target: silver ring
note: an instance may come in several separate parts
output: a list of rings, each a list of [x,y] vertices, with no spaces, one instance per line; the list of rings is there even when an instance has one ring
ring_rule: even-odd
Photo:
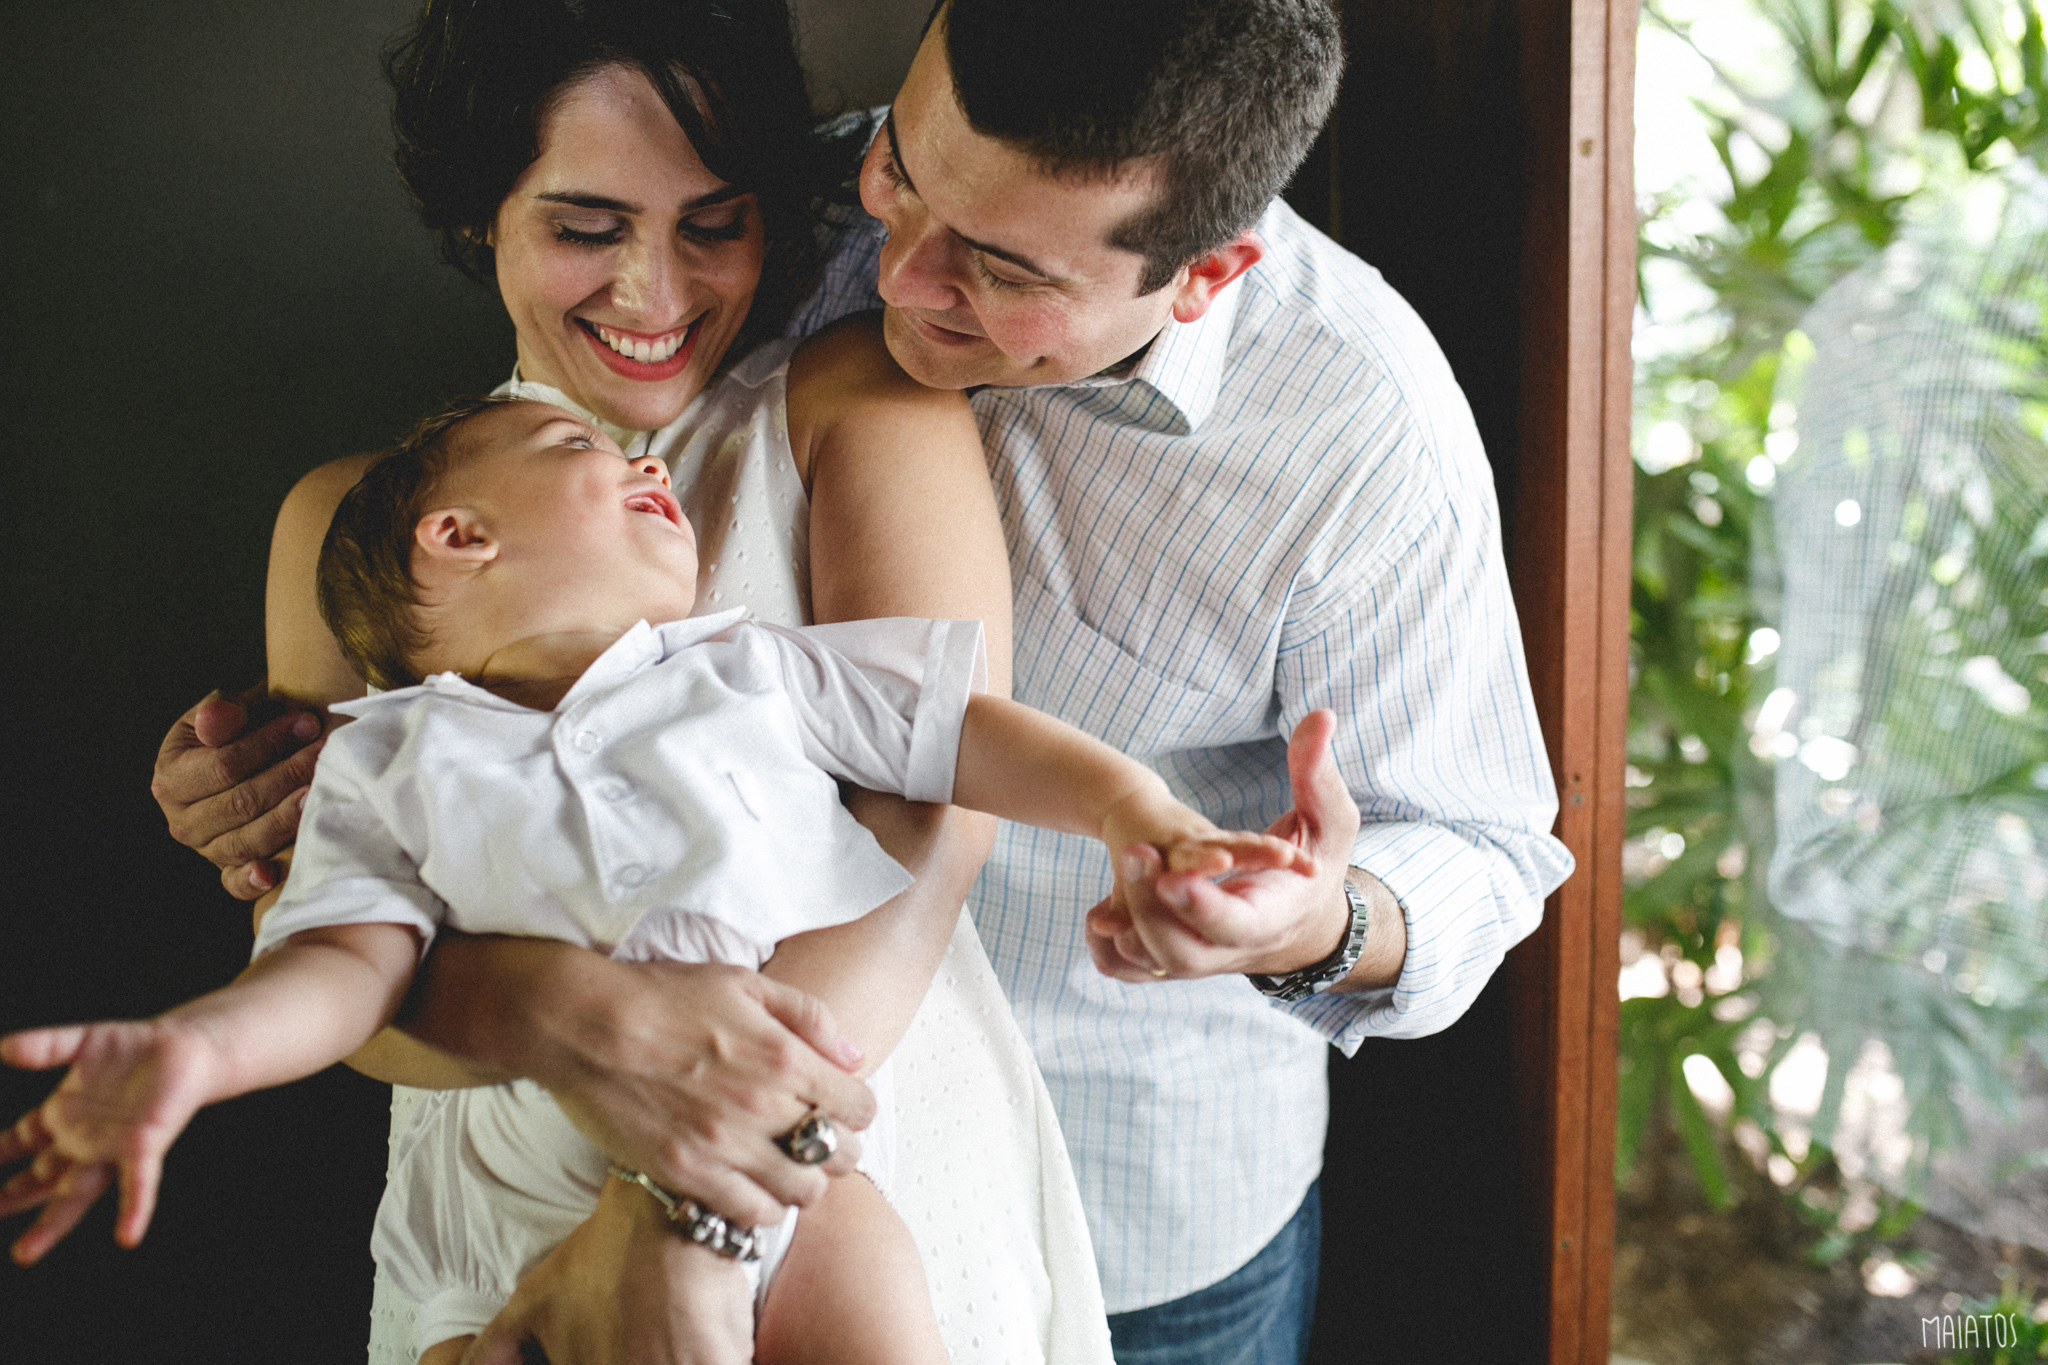
[[[830,1118],[814,1110],[789,1132],[775,1139],[776,1144],[795,1162],[805,1165],[817,1165],[828,1161],[838,1149],[839,1137],[835,1126]]]

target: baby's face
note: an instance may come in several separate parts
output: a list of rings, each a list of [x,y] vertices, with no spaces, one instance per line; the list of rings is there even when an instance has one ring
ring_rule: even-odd
[[[694,604],[697,563],[694,535],[669,487],[667,468],[659,458],[627,459],[609,436],[565,410],[542,404],[521,402],[494,407],[471,419],[453,433],[450,465],[432,501],[475,509],[498,546],[491,573],[497,600],[490,608],[508,627],[553,630],[618,621],[622,628],[643,617],[657,623],[687,616]]]

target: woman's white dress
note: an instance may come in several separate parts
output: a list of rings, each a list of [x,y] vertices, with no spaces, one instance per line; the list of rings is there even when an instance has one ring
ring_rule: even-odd
[[[928,995],[892,1057],[896,1111],[894,1203],[920,1248],[942,1334],[954,1365],[1109,1365],[1110,1347],[1095,1261],[1077,1189],[1048,1092],[964,910]],[[765,345],[700,394],[674,423],[650,434],[608,429],[629,453],[662,455],[699,542],[699,614],[745,605],[762,621],[793,626],[809,622],[808,500],[796,470],[787,433],[785,377],[797,341]],[[373,1297],[369,1365],[412,1365],[417,1308],[379,1271]],[[557,390],[515,378],[498,390],[582,411]],[[425,1092],[394,1086],[391,1123],[395,1142]]]

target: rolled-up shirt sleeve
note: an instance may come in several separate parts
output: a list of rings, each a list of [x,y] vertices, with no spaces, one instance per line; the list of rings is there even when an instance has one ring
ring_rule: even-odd
[[[987,688],[984,631],[979,621],[884,618],[794,629],[767,627],[780,649],[784,682],[810,759],[835,776],[869,788],[927,802],[950,802],[968,697]]]
[[[1407,930],[1406,961],[1395,986],[1364,992],[1329,992],[1283,1007],[1349,1054],[1368,1036],[1415,1037],[1442,1030],[1463,1015],[1512,946],[1538,927],[1545,897],[1573,870],[1572,855],[1550,834],[1557,812],[1555,789],[1528,685],[1520,634],[1502,560],[1492,488],[1458,486],[1461,470],[1423,455],[1392,533],[1363,544],[1364,517],[1337,517],[1309,560],[1282,641],[1275,681],[1283,722],[1289,730],[1313,709],[1330,708],[1339,717],[1333,752],[1363,817],[1350,862],[1381,881],[1400,903]],[[1484,462],[1465,461],[1465,481],[1484,473]]]

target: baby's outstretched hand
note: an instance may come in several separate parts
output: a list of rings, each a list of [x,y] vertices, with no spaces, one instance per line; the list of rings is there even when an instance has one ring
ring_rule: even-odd
[[[32,1071],[70,1065],[70,1071],[45,1102],[0,1136],[0,1165],[26,1160],[29,1164],[0,1186],[0,1217],[42,1205],[42,1214],[11,1248],[15,1261],[26,1266],[38,1260],[68,1234],[104,1190],[118,1177],[121,1201],[114,1236],[123,1247],[140,1243],[153,1212],[165,1152],[209,1094],[209,1078],[217,1061],[211,1042],[195,1028],[162,1019],[71,1025],[29,1030],[0,1039],[0,1061]]]
[[[1117,878],[1111,895],[1088,912],[1085,929],[1092,959],[1103,974],[1128,983],[1237,974],[1283,974],[1325,956],[1337,934],[1334,921],[1347,906],[1341,890],[1345,858],[1359,829],[1359,814],[1330,751],[1336,717],[1320,709],[1297,724],[1288,747],[1288,773],[1295,806],[1260,835],[1224,833],[1185,808],[1134,792],[1130,810],[1115,806],[1102,831],[1112,853]],[[1174,834],[1126,834],[1140,818],[1157,823],[1184,822]]]
[[[1231,874],[1259,871],[1289,871],[1312,876],[1317,868],[1314,858],[1298,845],[1268,834],[1220,829],[1184,837],[1157,846],[1163,855],[1156,867],[1142,858],[1128,869],[1157,883],[1161,877],[1186,874],[1214,880]]]
[[[1142,794],[1113,808],[1104,824],[1103,835],[1118,872],[1110,904],[1129,912],[1132,883],[1144,883],[1149,891],[1146,901],[1186,904],[1193,886],[1230,888],[1235,879],[1253,874],[1315,876],[1317,861],[1300,843],[1272,834],[1220,829],[1196,812],[1167,797]]]

